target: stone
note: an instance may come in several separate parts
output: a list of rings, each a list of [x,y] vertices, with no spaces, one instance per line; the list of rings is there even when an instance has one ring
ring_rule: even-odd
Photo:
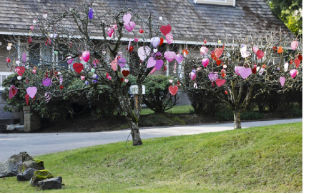
[[[37,170],[41,170],[45,169],[44,166],[44,162],[40,160],[30,160],[23,162],[21,168],[21,172],[25,172],[23,171],[29,168],[33,168]]]
[[[33,177],[34,173],[34,172],[37,170],[33,168],[30,168],[26,169],[23,173],[19,173],[17,176],[17,181],[28,181]]]
[[[40,187],[40,189],[44,190],[53,189],[61,189],[62,187],[62,177],[56,177],[54,178],[46,179],[42,181],[39,181],[38,184]]]
[[[38,183],[40,181],[47,179],[53,178],[53,175],[47,170],[36,170],[34,173],[33,177],[30,180],[30,184],[33,186],[39,186]]]
[[[5,177],[16,176],[21,168],[22,164],[24,161],[33,160],[33,158],[26,152],[20,152],[19,154],[13,155],[6,161],[4,163],[0,163],[0,178]]]

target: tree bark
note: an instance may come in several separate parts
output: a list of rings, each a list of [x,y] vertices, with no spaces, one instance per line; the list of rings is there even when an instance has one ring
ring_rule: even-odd
[[[241,129],[241,124],[240,113],[241,115],[240,111],[235,110],[234,113],[234,129]]]
[[[136,123],[133,121],[129,121],[130,126],[131,130],[131,134],[133,143],[133,146],[142,145],[142,141],[140,135],[138,123]]]

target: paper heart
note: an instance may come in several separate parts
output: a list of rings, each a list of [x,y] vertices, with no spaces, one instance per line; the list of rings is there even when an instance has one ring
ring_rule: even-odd
[[[113,37],[112,36],[114,32],[114,28],[108,28],[107,33],[109,37]]]
[[[27,59],[26,53],[23,53],[21,57],[21,61],[24,63],[26,63],[26,59]]]
[[[240,75],[239,70],[241,67],[242,66],[235,66],[234,70],[235,68],[235,73],[238,75]]]
[[[252,69],[251,68],[239,67],[238,72],[240,76],[244,79],[248,78],[252,73]]]
[[[172,51],[166,51],[164,54],[165,59],[170,62],[173,61],[176,57],[176,53]]]
[[[118,65],[122,68],[126,65],[126,59],[122,57],[120,57],[117,61]]]
[[[145,47],[139,47],[138,51],[138,55],[141,61],[144,61],[150,53],[151,51],[151,49],[147,46],[143,46]]]
[[[204,58],[203,60],[202,58],[202,65],[205,67],[207,67],[209,63],[209,59],[208,58]]]
[[[220,87],[225,84],[226,80],[224,79],[216,79],[216,81],[215,81],[217,86]]]
[[[170,94],[174,96],[175,95],[176,95],[178,91],[178,87],[176,85],[174,86],[170,85],[172,86],[169,86],[169,90]]]
[[[130,13],[126,13],[128,14],[123,15],[123,18],[124,24],[128,24],[130,22],[131,18],[132,17]]]
[[[298,48],[299,42],[297,41],[293,41],[292,40],[291,45],[292,50],[296,50]]]
[[[110,64],[113,71],[117,71],[117,57],[110,63],[112,64]]]
[[[155,68],[156,70],[160,70],[162,67],[164,63],[163,60],[156,60]]]
[[[156,64],[156,59],[155,61],[154,57],[150,57],[148,60],[147,64],[147,68],[150,68],[155,66]]]
[[[284,86],[286,78],[285,80],[285,77],[281,77],[280,76],[279,81],[282,87]]]
[[[208,52],[208,48],[204,46],[203,45],[200,49],[200,53],[202,56],[207,54]]]
[[[241,51],[241,56],[244,58],[246,58],[250,56],[251,55],[249,51],[247,51],[247,46],[243,44],[242,46],[241,44],[240,53]]]
[[[91,8],[89,8],[88,15],[88,17],[90,20],[93,19],[93,9]]]
[[[288,70],[289,64],[286,62],[284,65],[284,71],[287,72]]]
[[[28,87],[26,90],[27,93],[29,97],[34,98],[37,92],[37,87]]]
[[[224,46],[223,48],[215,48],[214,52],[215,56],[219,59],[222,55],[224,50]]]
[[[172,32],[171,31],[171,25],[169,24],[165,26],[161,26],[160,29],[160,30],[165,37],[168,33]]]
[[[130,21],[129,23],[125,24],[125,29],[129,32],[133,31],[133,29],[134,29],[136,24],[134,23],[136,22]]]
[[[152,38],[151,39],[151,44],[153,47],[154,48],[158,47],[160,43],[160,38],[158,37],[154,37]]]
[[[259,49],[256,53],[256,55],[258,59],[262,59],[264,56],[264,52],[263,51]]]
[[[193,82],[196,78],[196,71],[194,70],[193,69],[190,73],[190,78]]]
[[[22,76],[23,75],[25,71],[25,67],[23,66],[19,66],[15,68],[16,73],[20,76]]]
[[[11,99],[17,94],[18,90],[18,88],[17,88],[13,85],[11,85],[9,91],[9,99]]]
[[[80,74],[80,73],[83,69],[84,67],[82,63],[74,63],[73,66],[74,71]]]
[[[256,54],[259,49],[257,46],[253,46],[253,48],[252,49],[255,54]]]
[[[256,74],[257,70],[257,65],[253,65],[255,66],[252,68],[252,73],[255,74]]]
[[[181,54],[178,54],[178,56],[177,54],[175,58],[178,63],[181,64],[184,58],[183,57]]]
[[[217,78],[218,80],[218,74],[219,73],[215,72],[216,73],[210,72],[208,75],[209,80],[212,82],[214,82]]]
[[[122,70],[122,73],[124,77],[127,77],[130,73],[130,71],[128,70]]]
[[[90,58],[90,52],[88,51],[84,51],[83,53],[82,51],[82,56],[81,56],[83,61],[88,62]]]
[[[294,62],[296,66],[297,69],[300,65],[301,62],[297,57],[294,61]]]
[[[173,35],[170,33],[169,33],[165,36],[166,38],[166,40],[168,44],[172,44],[173,42]]]
[[[69,65],[72,64],[73,60],[73,58],[71,58],[67,60],[67,62]]]
[[[52,82],[50,78],[45,78],[42,80],[42,84],[46,87],[47,87],[51,86]]]
[[[290,69],[290,75],[293,79],[294,78],[297,76],[298,72],[296,69],[292,69],[291,71]]]

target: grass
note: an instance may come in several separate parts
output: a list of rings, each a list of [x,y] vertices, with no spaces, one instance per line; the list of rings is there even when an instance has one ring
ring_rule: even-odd
[[[302,123],[295,123],[221,132],[196,135],[149,139],[141,146],[134,147],[124,142],[78,149],[35,157],[44,161],[45,167],[56,176],[62,176],[65,187],[61,190],[51,190],[46,192],[170,192],[302,192]],[[15,177],[0,179],[0,192],[43,192],[31,186],[26,182],[17,182]]]
[[[175,106],[170,109],[166,111],[166,113],[177,114],[183,114],[192,113],[194,112],[194,108],[190,105],[181,105],[179,106]],[[141,111],[141,115],[146,115],[155,113],[154,112],[154,111],[148,108],[143,108]]]

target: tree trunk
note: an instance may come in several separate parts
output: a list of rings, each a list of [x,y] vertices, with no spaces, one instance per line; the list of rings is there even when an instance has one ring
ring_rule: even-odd
[[[241,111],[234,111],[234,129],[240,129],[241,127],[240,112]]]
[[[138,124],[132,121],[129,121],[130,126],[131,130],[131,134],[133,143],[133,146],[142,145],[142,141],[140,135]]]

